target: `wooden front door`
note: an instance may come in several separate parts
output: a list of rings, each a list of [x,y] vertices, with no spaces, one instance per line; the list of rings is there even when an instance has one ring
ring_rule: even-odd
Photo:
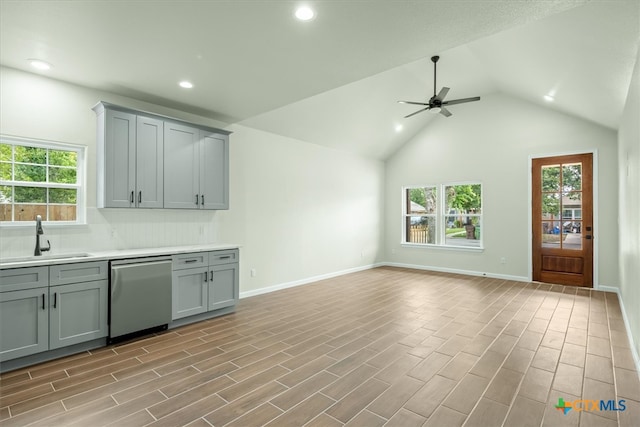
[[[538,158],[532,160],[532,193],[533,261],[533,281],[588,287],[593,287],[593,193],[592,153],[585,154]]]

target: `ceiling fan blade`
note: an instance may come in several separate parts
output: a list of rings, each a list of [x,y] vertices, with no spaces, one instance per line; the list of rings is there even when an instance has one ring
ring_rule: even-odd
[[[430,107],[428,107],[419,110],[404,117],[404,118],[408,118],[413,116],[419,113],[430,109]]]
[[[448,117],[452,115],[452,114],[449,110],[444,107],[441,107],[440,112],[440,114],[445,115],[443,116]]]
[[[442,102],[442,105],[452,105],[470,102],[477,101],[481,100],[480,99],[480,97],[473,97],[471,98],[467,98],[454,100]]]
[[[443,87],[440,91],[435,98],[437,100],[443,101],[447,94],[450,89],[451,88],[445,87]]]
[[[415,105],[422,105],[427,106],[430,104],[426,103],[419,102],[405,101],[398,101],[398,103],[408,104]]]

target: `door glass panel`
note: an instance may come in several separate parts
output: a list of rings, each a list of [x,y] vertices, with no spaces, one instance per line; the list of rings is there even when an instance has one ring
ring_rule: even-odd
[[[542,246],[549,248],[560,248],[562,235],[560,227],[560,221],[542,221]]]
[[[542,219],[559,219],[560,206],[560,202],[559,193],[547,193],[542,195]]]
[[[562,182],[564,191],[578,191],[582,190],[582,166],[580,162],[575,164],[564,164],[562,167]]]
[[[542,166],[541,170],[542,182],[542,192],[553,192],[560,191],[560,165],[553,165],[549,166]]]
[[[562,229],[564,237],[562,245],[563,249],[574,250],[582,250],[582,220],[582,191],[571,191],[563,193],[562,204]]]
[[[569,250],[582,250],[582,236],[581,231],[582,225],[582,221],[565,221],[563,224],[563,230],[562,249]]]

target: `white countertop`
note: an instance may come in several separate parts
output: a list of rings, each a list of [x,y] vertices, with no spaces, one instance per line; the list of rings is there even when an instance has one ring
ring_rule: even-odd
[[[131,249],[113,250],[109,251],[85,253],[75,252],[46,254],[42,256],[16,257],[6,258],[0,259],[0,269],[55,265],[60,264],[83,262],[111,260],[144,257],[157,256],[220,250],[237,249],[241,246],[234,244],[210,244],[208,245],[197,245]]]

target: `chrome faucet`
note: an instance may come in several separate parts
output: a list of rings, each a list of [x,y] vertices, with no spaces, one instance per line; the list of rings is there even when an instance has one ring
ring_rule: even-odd
[[[40,235],[43,235],[44,233],[41,222],[42,222],[41,215],[36,215],[36,243],[34,252],[34,256],[41,256],[43,252],[50,251],[51,247],[50,241],[47,240],[48,247],[44,248],[41,248],[40,243]]]

